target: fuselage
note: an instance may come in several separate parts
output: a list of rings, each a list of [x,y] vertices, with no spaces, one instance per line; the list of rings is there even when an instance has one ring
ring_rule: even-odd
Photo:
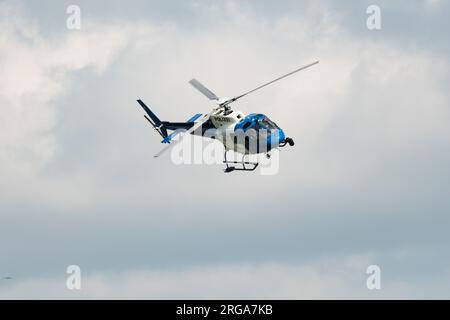
[[[245,154],[255,154],[268,152],[272,149],[279,146],[281,142],[285,139],[285,135],[282,129],[280,128],[264,114],[253,114],[245,115],[242,111],[227,109],[220,109],[211,115],[209,125],[213,130],[203,130],[201,134],[205,137],[216,139],[223,143],[226,149]]]

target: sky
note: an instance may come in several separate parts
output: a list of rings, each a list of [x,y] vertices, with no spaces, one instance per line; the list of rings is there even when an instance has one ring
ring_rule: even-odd
[[[450,3],[438,0],[392,1],[142,1],[4,1],[0,1],[0,299],[74,299],[418,299],[450,299],[449,213],[450,169],[449,17]],[[281,149],[277,174],[239,173],[224,174],[221,165],[174,165],[168,156],[156,159],[152,156],[162,148],[159,136],[148,126],[135,100],[141,97],[162,120],[185,121],[195,114],[210,112],[212,104],[187,83],[194,76],[220,96],[234,96],[317,59],[321,64],[240,100],[234,107],[246,113],[265,113],[296,141],[296,147]],[[68,30],[66,8],[73,3],[81,8],[81,29]],[[81,290],[68,290],[66,268],[72,264],[81,268]],[[367,29],[367,6],[374,4],[381,8],[381,30]],[[366,285],[368,266],[377,264],[381,271],[381,289],[369,290]]]

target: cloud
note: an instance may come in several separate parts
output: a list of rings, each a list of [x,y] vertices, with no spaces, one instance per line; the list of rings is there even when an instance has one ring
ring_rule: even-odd
[[[426,0],[426,4],[431,7],[435,7],[439,6],[444,2],[441,0]]]
[[[0,289],[0,297],[4,299],[50,299],[54,298],[71,299],[358,299],[381,298],[381,292],[368,290],[366,286],[368,256],[357,256],[348,258],[343,261],[327,263],[317,262],[309,265],[264,263],[252,264],[217,265],[184,269],[164,270],[152,269],[132,271],[121,273],[100,273],[84,275],[82,269],[81,291],[70,291],[65,286],[66,277],[22,280],[18,283],[10,284]],[[400,281],[382,283],[383,298],[410,298],[417,292],[411,286]]]
[[[390,41],[383,33],[354,33],[343,27],[345,16],[326,5],[313,2],[301,13],[286,12],[271,19],[256,13],[250,5],[232,2],[197,7],[190,25],[174,22],[120,18],[121,23],[99,22],[94,15],[83,21],[83,30],[47,36],[22,13],[3,5],[0,41],[0,103],[2,107],[0,146],[1,202],[0,244],[0,266],[30,279],[3,293],[7,296],[47,296],[59,293],[63,279],[53,277],[61,265],[74,262],[90,268],[85,291],[88,297],[116,297],[117,290],[128,296],[175,297],[208,294],[226,297],[240,288],[243,297],[273,294],[277,297],[358,297],[362,279],[348,278],[339,271],[348,261],[343,258],[324,271],[314,261],[319,256],[346,256],[372,251],[388,261],[398,275],[408,258],[390,259],[391,250],[413,252],[413,266],[420,266],[420,260],[439,261],[435,274],[445,276],[448,256],[427,254],[449,243],[447,229],[449,161],[448,58],[428,47],[412,47]],[[321,64],[240,101],[235,107],[246,112],[264,112],[296,140],[296,147],[282,151],[279,175],[268,177],[253,175],[223,175],[218,166],[175,166],[166,159],[153,160],[152,155],[158,151],[160,138],[148,127],[134,100],[142,97],[163,120],[184,120],[198,112],[208,112],[212,105],[186,83],[195,76],[220,96],[233,96],[317,58]],[[399,290],[386,296],[404,296],[425,285],[420,279],[436,283],[416,267],[414,276],[398,283]],[[209,278],[200,294],[192,283]],[[267,292],[260,279],[269,279]],[[179,268],[166,273],[161,266]],[[298,291],[299,282],[305,283],[305,291]],[[185,283],[185,290],[175,282]]]
[[[136,97],[143,97],[163,119],[187,118],[200,110],[209,111],[208,102],[185,83],[187,79],[196,76],[222,96],[238,94],[274,76],[317,58],[322,60],[320,65],[240,102],[235,106],[248,112],[255,111],[266,113],[298,141],[300,148],[289,150],[291,157],[281,157],[281,170],[291,171],[295,163],[301,163],[304,169],[296,172],[297,179],[305,182],[309,189],[335,185],[353,185],[366,180],[374,171],[383,170],[386,162],[422,151],[423,146],[447,142],[448,96],[440,85],[447,80],[448,63],[428,50],[404,51],[402,47],[379,41],[367,41],[356,38],[340,27],[342,16],[323,5],[311,5],[302,19],[288,15],[270,22],[231,2],[226,5],[198,8],[203,22],[211,26],[207,29],[200,27],[184,31],[177,24],[154,25],[149,21],[117,26],[85,22],[82,32],[67,32],[56,45],[39,37],[21,50],[10,44],[7,52],[31,55],[25,59],[34,65],[22,68],[16,63],[5,63],[10,71],[5,73],[12,79],[4,89],[7,105],[16,102],[15,117],[6,122],[12,127],[4,137],[4,154],[14,158],[8,165],[20,166],[20,172],[27,164],[37,166],[48,162],[56,152],[65,158],[58,161],[78,158],[77,153],[89,157],[80,164],[81,174],[73,180],[87,180],[81,188],[91,190],[81,198],[89,199],[91,194],[103,198],[94,191],[109,185],[107,198],[114,198],[110,170],[133,167],[123,174],[136,176],[148,163],[122,156],[126,153],[139,157],[138,148],[148,141],[142,138],[146,131],[131,127],[137,111],[130,106]],[[84,68],[91,68],[101,74],[114,59],[118,62],[108,71],[114,72],[91,92],[86,86],[83,93],[89,92],[91,99],[88,104],[69,94],[70,75]],[[72,130],[86,141],[72,145],[60,128]],[[118,130],[106,138],[107,125],[99,125],[98,119],[103,119]],[[181,184],[172,186],[174,192],[184,198]],[[24,77],[11,77],[14,71],[22,73]],[[32,90],[34,95],[22,93],[16,90]],[[169,163],[156,163],[172,171]],[[155,153],[158,149],[149,144],[149,151]],[[123,193],[128,186],[121,184],[119,192]],[[119,151],[117,143],[128,144]],[[158,173],[149,171],[144,179]],[[218,16],[227,15],[226,22]],[[410,90],[405,94],[405,82]],[[63,97],[74,102],[62,102]],[[17,39],[8,43],[22,43]],[[37,35],[37,30],[26,32]],[[19,118],[23,112],[27,118]],[[57,120],[55,114],[63,115]]]
[[[32,193],[38,192],[36,182],[46,189],[55,187],[48,179],[40,177],[43,169],[54,157],[59,148],[56,126],[57,126],[58,103],[69,95],[74,82],[79,80],[75,76],[86,69],[94,77],[98,77],[114,62],[135,34],[141,34],[148,31],[141,26],[133,24],[118,26],[87,22],[81,31],[68,31],[53,38],[44,37],[39,31],[38,27],[27,19],[20,10],[2,3],[0,10],[2,32],[0,36],[0,67],[2,71],[0,75],[0,104],[2,108],[0,146],[0,172],[3,178],[2,183],[3,196],[9,195],[13,198],[20,196],[20,189],[28,196],[33,197]],[[61,192],[61,204],[68,200]],[[68,194],[72,193],[70,185],[65,184],[62,188],[69,188]],[[28,184],[31,190],[26,189]]]

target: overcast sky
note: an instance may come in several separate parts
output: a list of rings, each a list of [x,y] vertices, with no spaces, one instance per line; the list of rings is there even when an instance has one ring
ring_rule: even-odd
[[[443,1],[198,1],[28,1],[0,1],[0,278],[10,276],[10,280],[0,280],[0,298],[446,298],[450,298],[450,198],[450,130],[449,55],[450,3]],[[194,76],[220,96],[233,96],[318,58],[322,63],[240,101],[234,107],[246,113],[265,113],[295,139],[295,147],[282,149],[278,174],[240,173],[224,174],[220,165],[173,165],[169,156],[157,159],[152,156],[162,148],[159,136],[148,126],[135,100],[140,97],[164,120],[184,121],[196,113],[208,113],[213,105],[187,83]],[[66,267],[75,264],[82,269],[82,290],[73,291],[66,289]],[[366,289],[366,268],[373,263],[381,268],[382,290]],[[375,3],[381,8],[382,30],[369,31],[366,25],[368,6]],[[68,30],[66,9],[71,3],[81,7],[81,30]]]

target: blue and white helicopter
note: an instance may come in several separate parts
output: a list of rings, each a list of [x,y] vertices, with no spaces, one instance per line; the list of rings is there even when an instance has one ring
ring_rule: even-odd
[[[214,101],[219,105],[207,114],[196,114],[185,122],[177,122],[161,121],[142,100],[136,100],[146,113],[144,116],[153,127],[163,138],[162,143],[169,144],[154,157],[159,157],[180,141],[182,137],[174,139],[180,132],[197,135],[218,140],[223,143],[225,149],[223,162],[226,166],[224,172],[228,173],[235,170],[248,171],[254,171],[260,163],[245,161],[245,155],[265,153],[268,159],[272,149],[288,145],[293,146],[294,142],[292,138],[286,137],[284,131],[263,114],[252,114],[246,115],[242,112],[231,108],[230,104],[247,95],[273,83],[319,63],[318,60],[284,75],[233,98],[220,98],[196,79],[192,79],[189,83],[209,99]],[[242,161],[227,160],[227,153],[230,149],[242,155]],[[237,139],[238,133],[246,135],[245,139]],[[210,134],[211,130],[215,133]]]

